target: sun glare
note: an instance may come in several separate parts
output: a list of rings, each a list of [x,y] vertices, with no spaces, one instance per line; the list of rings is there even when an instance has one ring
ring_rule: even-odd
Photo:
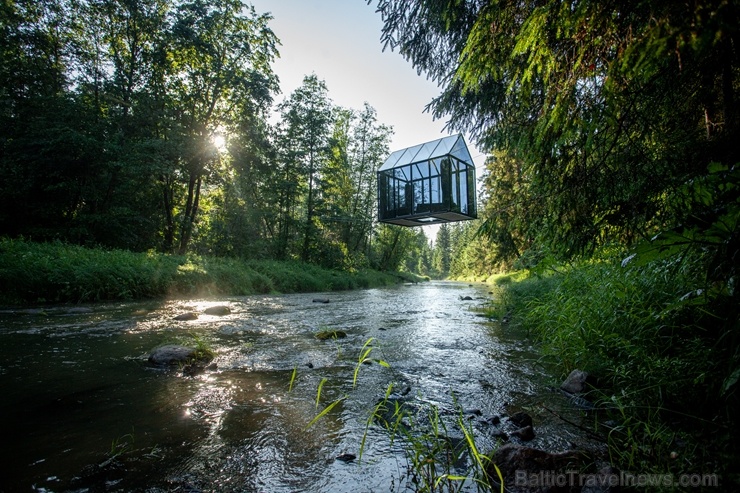
[[[225,152],[227,149],[227,139],[225,135],[221,132],[215,132],[211,138],[213,144],[219,152]]]

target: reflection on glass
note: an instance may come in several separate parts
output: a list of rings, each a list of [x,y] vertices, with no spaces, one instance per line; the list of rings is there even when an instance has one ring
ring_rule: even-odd
[[[472,219],[476,218],[475,195],[475,169],[462,136],[456,135],[419,145],[392,153],[378,172],[378,181],[379,219],[384,222],[409,226],[433,222],[445,222]]]

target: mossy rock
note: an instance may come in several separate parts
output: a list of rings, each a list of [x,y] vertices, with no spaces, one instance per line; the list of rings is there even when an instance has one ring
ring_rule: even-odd
[[[164,366],[188,364],[196,363],[201,364],[208,363],[213,359],[215,355],[211,350],[202,348],[195,348],[173,344],[168,344],[154,349],[147,360],[157,366]]]
[[[196,349],[188,347],[176,345],[166,345],[154,349],[147,360],[154,365],[161,365],[161,366],[181,364],[192,360],[196,358]]]
[[[341,339],[347,337],[347,333],[343,331],[339,330],[323,330],[316,333],[315,337],[320,340],[335,339]]]

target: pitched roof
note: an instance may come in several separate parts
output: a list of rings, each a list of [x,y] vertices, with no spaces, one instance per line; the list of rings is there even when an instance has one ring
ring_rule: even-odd
[[[444,156],[451,155],[473,166],[473,161],[461,134],[457,134],[396,151],[390,154],[378,171],[382,171],[419,162],[425,161]]]

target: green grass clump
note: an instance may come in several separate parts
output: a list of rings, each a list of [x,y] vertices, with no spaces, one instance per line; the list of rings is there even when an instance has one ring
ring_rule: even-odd
[[[139,254],[117,250],[90,249],[61,243],[35,243],[19,240],[1,239],[0,244],[0,278],[7,288],[3,290],[1,302],[7,303],[44,302],[74,302],[113,299],[129,299],[144,298],[162,294],[178,275],[179,258],[145,253]]]
[[[562,378],[575,368],[584,370],[596,377],[597,386],[589,396],[601,411],[601,423],[609,420],[617,425],[603,429],[614,463],[625,471],[693,473],[697,463],[712,463],[715,471],[723,466],[717,462],[723,446],[707,447],[705,442],[710,436],[721,441],[728,438],[727,394],[723,394],[723,382],[727,383],[727,369],[718,354],[721,348],[711,331],[712,321],[702,284],[701,261],[682,257],[662,259],[636,265],[622,264],[619,258],[586,261],[549,271],[499,283],[498,306],[491,310],[491,314],[511,313],[513,326],[523,329],[540,343],[544,356],[560,367]]]
[[[365,288],[391,285],[400,281],[396,274],[367,270],[350,272],[330,270],[314,265],[291,261],[259,261],[189,255],[181,256],[151,252],[145,253],[89,248],[57,242],[51,243],[38,243],[17,239],[0,239],[0,283],[5,287],[0,294],[0,303],[7,305],[38,303],[74,303],[110,300],[128,300],[174,296],[246,295],[279,292],[313,292]]]

